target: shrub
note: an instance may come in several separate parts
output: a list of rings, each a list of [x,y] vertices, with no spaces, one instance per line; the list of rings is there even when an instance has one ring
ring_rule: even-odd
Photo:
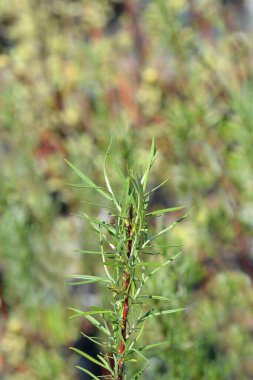
[[[147,211],[151,193],[157,189],[147,190],[147,184],[150,171],[156,156],[156,148],[153,140],[147,167],[142,176],[137,175],[137,169],[129,169],[126,177],[116,163],[114,166],[119,175],[122,185],[122,193],[114,194],[106,170],[106,158],[103,167],[106,188],[99,187],[71,163],[67,162],[74,171],[82,180],[85,184],[80,186],[86,187],[98,192],[105,200],[110,202],[109,222],[91,217],[84,213],[83,218],[91,224],[92,228],[99,236],[100,247],[98,251],[83,250],[83,253],[90,255],[100,255],[104,269],[104,276],[82,275],[75,275],[71,276],[74,280],[71,285],[98,283],[105,285],[110,293],[110,302],[100,307],[91,307],[86,311],[70,308],[74,313],[73,317],[77,316],[84,317],[99,330],[105,338],[85,336],[100,346],[104,351],[95,358],[73,347],[71,348],[90,361],[101,367],[109,373],[106,377],[115,380],[122,380],[127,378],[126,371],[126,364],[130,362],[137,362],[137,357],[147,362],[143,352],[167,342],[154,343],[141,347],[139,341],[143,332],[146,321],[151,318],[180,311],[183,308],[156,310],[154,306],[154,300],[159,300],[168,303],[168,298],[153,294],[146,294],[145,290],[148,281],[163,268],[169,265],[181,252],[165,261],[151,261],[147,258],[153,255],[157,257],[162,250],[155,242],[161,236],[165,234],[185,218],[186,214],[152,236],[149,229],[149,221],[151,217],[158,217],[164,214],[183,209],[180,207],[167,208],[154,211]],[[147,363],[131,378],[136,379],[140,377],[147,365]],[[79,367],[83,371],[87,373],[94,379],[99,379],[87,369]]]

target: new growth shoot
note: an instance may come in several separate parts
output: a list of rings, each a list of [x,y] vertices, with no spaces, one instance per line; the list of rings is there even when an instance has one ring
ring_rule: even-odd
[[[111,302],[105,307],[91,307],[89,311],[83,311],[71,308],[75,315],[86,318],[98,329],[104,338],[91,337],[101,348],[101,353],[95,358],[75,348],[71,348],[89,360],[102,367],[108,374],[104,375],[104,379],[117,380],[127,380],[126,363],[136,361],[137,357],[147,362],[143,352],[164,343],[156,343],[140,347],[139,341],[144,329],[144,326],[148,319],[161,315],[174,313],[184,309],[172,309],[156,310],[150,306],[150,299],[158,299],[168,303],[168,298],[145,294],[146,285],[149,279],[167,266],[179,253],[165,262],[159,261],[155,262],[148,260],[150,254],[158,254],[157,249],[154,253],[153,241],[170,230],[185,218],[187,214],[169,226],[152,236],[149,231],[149,217],[155,217],[181,209],[183,207],[168,208],[147,213],[151,191],[147,191],[147,184],[150,171],[156,156],[156,147],[153,139],[148,164],[142,176],[130,170],[126,176],[116,164],[115,169],[119,175],[122,185],[122,191],[119,195],[113,191],[106,170],[106,166],[104,161],[104,174],[106,187],[102,188],[97,185],[71,163],[67,161],[68,164],[81,179],[85,186],[97,192],[109,202],[115,211],[110,222],[106,222],[99,219],[90,217],[84,213],[84,218],[89,222],[97,234],[100,247],[100,251],[82,251],[87,254],[100,254],[105,276],[77,275],[70,276],[75,280],[72,284],[84,284],[100,282],[105,285],[110,293]],[[134,380],[141,376],[147,364],[130,378]],[[100,379],[85,368],[78,368],[90,375],[94,379]]]

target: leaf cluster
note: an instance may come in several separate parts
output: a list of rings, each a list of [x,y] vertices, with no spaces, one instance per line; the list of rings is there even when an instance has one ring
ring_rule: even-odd
[[[110,293],[111,304],[104,307],[91,307],[87,312],[71,308],[73,312],[72,317],[84,317],[100,331],[104,338],[87,337],[103,349],[96,359],[74,348],[71,349],[108,371],[107,379],[120,380],[126,379],[125,366],[127,362],[135,361],[138,356],[146,362],[145,366],[134,375],[131,379],[138,379],[143,372],[148,362],[142,352],[155,347],[166,342],[154,343],[141,348],[139,340],[144,330],[147,319],[177,312],[184,309],[172,309],[156,310],[148,301],[159,300],[168,303],[168,298],[157,295],[145,294],[145,286],[149,279],[172,262],[180,252],[163,262],[159,260],[150,262],[148,255],[159,255],[159,246],[155,253],[152,242],[172,229],[175,225],[183,220],[187,214],[154,235],[150,235],[148,222],[151,216],[157,217],[183,208],[181,207],[168,208],[151,212],[148,211],[151,190],[147,192],[147,185],[149,174],[157,154],[155,144],[153,140],[146,169],[141,176],[132,170],[128,170],[126,177],[118,166],[114,166],[118,173],[122,184],[122,194],[116,194],[113,190],[106,169],[106,161],[109,155],[108,150],[106,155],[103,168],[106,187],[104,188],[98,186],[70,162],[66,162],[84,183],[84,186],[98,192],[105,200],[110,202],[110,221],[106,222],[98,218],[91,217],[84,213],[82,217],[89,222],[93,230],[97,233],[100,244],[100,251],[94,251],[84,250],[83,253],[90,255],[100,255],[104,270],[104,276],[78,275],[71,276],[73,280],[72,285],[95,283],[104,283]],[[83,367],[82,369],[95,379],[98,378]]]

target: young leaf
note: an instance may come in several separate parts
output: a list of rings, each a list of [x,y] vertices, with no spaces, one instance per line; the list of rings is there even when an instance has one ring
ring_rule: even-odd
[[[184,208],[183,206],[179,206],[181,207],[176,207],[163,209],[150,212],[145,215],[147,216],[159,216],[163,214],[172,212],[180,210]]]
[[[106,348],[106,345],[98,341],[98,337],[94,337],[84,334],[86,333],[81,332],[82,335],[89,340],[98,345],[104,347],[102,348]]]
[[[164,342],[160,342],[152,344],[151,344],[138,348],[138,350],[143,351],[144,351],[160,346],[165,344],[169,342],[166,341],[162,341]]]
[[[91,356],[86,353],[81,351],[78,349],[74,347],[68,347],[72,350],[89,360],[105,369],[107,369],[107,368],[104,364],[99,361],[95,359]]]
[[[79,253],[86,254],[90,254],[97,255],[101,255],[101,252],[99,251],[83,250],[76,250],[74,251]]]
[[[108,190],[104,188],[99,186],[92,186],[80,184],[76,184],[64,183],[64,185],[77,188],[82,188],[93,189],[98,190],[98,189],[106,191]],[[82,203],[84,203],[83,201]]]
[[[113,191],[107,174],[106,169],[106,160],[108,156],[110,148],[112,141],[111,141],[107,150],[104,161],[103,166],[104,176],[106,184],[108,191],[111,195],[113,201],[115,205],[120,212],[121,208]]]
[[[123,172],[120,167],[115,160],[111,157],[110,158],[110,159],[112,163],[114,168],[117,172],[125,189],[127,189],[128,184],[127,181],[127,180]]]
[[[145,191],[147,184],[148,177],[155,158],[157,154],[156,151],[155,141],[153,137],[151,147],[149,159],[147,168],[142,178],[141,183],[143,187],[143,191]]]
[[[170,314],[185,310],[185,308],[179,308],[177,309],[165,310],[158,312],[154,312],[150,311],[147,313],[136,322],[136,326],[137,325],[147,319],[152,317],[157,316],[168,314]]]
[[[162,253],[158,252],[149,252],[141,251],[142,254],[153,255],[158,255]],[[146,246],[145,248],[147,248]]]
[[[87,275],[69,275],[66,277],[80,280],[84,280],[82,282],[82,284],[85,284],[97,282],[105,282],[110,283],[110,281],[106,278],[99,277],[95,276]],[[74,282],[72,283],[67,283],[70,285],[74,285],[78,283]]]
[[[174,228],[177,224],[183,221],[189,214],[192,210],[192,207],[187,213],[180,218],[174,222],[169,226],[158,233],[154,236],[149,239],[143,244],[142,248],[143,248],[149,244],[150,242],[154,240],[158,237],[169,231]]]
[[[100,322],[92,316],[88,315],[83,316],[98,329],[102,332],[108,336],[112,335],[111,334],[110,331],[107,327],[107,326],[102,325],[102,323]]]
[[[77,309],[71,308],[67,308],[70,310],[72,310],[76,312],[76,314],[69,317],[69,319],[71,319],[76,317],[85,316],[83,317],[99,314],[112,314],[114,313],[110,310],[102,310],[104,309],[97,310],[85,311],[81,311]]]
[[[149,366],[147,365],[145,366],[140,370],[133,376],[132,375],[131,380],[138,380],[140,376],[144,373],[145,369]]]
[[[94,203],[90,202],[82,201],[79,202],[85,204],[90,205],[96,207],[98,207],[102,209],[116,210],[114,209],[116,208],[108,206]]]
[[[157,268],[155,269],[151,272],[144,278],[143,277],[141,284],[140,282],[139,288],[138,288],[134,297],[134,299],[136,299],[140,292],[142,288],[149,279],[152,276],[161,269],[165,266],[174,261],[178,256],[182,254],[182,252],[178,252],[177,254],[162,264]]]
[[[169,299],[165,297],[161,296],[149,295],[141,295],[137,297],[137,299],[142,298],[154,299],[156,300],[169,301]]]
[[[145,267],[158,267],[162,265],[162,263],[160,262],[151,262],[153,261],[146,262],[142,261],[144,262],[136,262],[135,261],[134,266],[140,267],[138,266]]]
[[[96,376],[88,370],[82,367],[78,366],[76,366],[76,368],[86,373],[91,376],[94,380],[102,380]]]
[[[106,360],[106,359],[101,356],[102,355],[97,355],[97,356],[105,366],[108,371],[113,374],[113,372],[109,364]]]
[[[161,183],[150,191],[153,192],[160,188],[161,187],[166,183],[167,183],[169,179],[167,179]]]
[[[80,178],[92,189],[94,189],[103,196],[111,201],[112,201],[112,196],[105,191],[101,189],[103,188],[98,187],[95,183],[84,174],[75,166],[67,160],[65,158],[65,161]]]

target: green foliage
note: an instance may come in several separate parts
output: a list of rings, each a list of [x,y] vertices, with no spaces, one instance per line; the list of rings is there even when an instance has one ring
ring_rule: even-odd
[[[103,305],[102,308],[91,306],[89,311],[83,311],[70,308],[74,313],[72,317],[78,316],[86,318],[107,336],[102,342],[93,341],[105,348],[106,352],[95,358],[75,348],[73,350],[94,363],[109,371],[111,379],[117,380],[126,379],[125,365],[134,360],[133,356],[146,360],[142,352],[159,346],[165,342],[146,345],[141,347],[139,343],[147,320],[151,318],[173,313],[184,310],[183,308],[158,310],[144,300],[158,300],[168,304],[169,300],[165,297],[145,294],[146,285],[153,276],[163,268],[167,266],[175,259],[177,255],[164,262],[158,261],[147,261],[145,257],[146,249],[152,250],[151,243],[184,219],[186,215],[180,218],[170,226],[159,232],[154,236],[149,237],[148,216],[160,216],[160,215],[183,209],[181,207],[169,208],[151,212],[147,212],[151,191],[146,192],[147,185],[150,171],[156,156],[155,144],[153,140],[147,167],[142,176],[138,175],[136,171],[129,169],[125,178],[121,172],[122,188],[121,192],[114,193],[107,174],[104,161],[104,174],[107,190],[102,190],[72,164],[67,161],[68,164],[90,189],[98,191],[114,208],[114,213],[109,213],[110,217],[109,222],[89,217],[85,214],[85,218],[92,226],[94,231],[99,235],[101,259],[106,277],[102,277],[87,275],[73,275],[72,285],[78,285],[98,282],[107,284],[107,288],[110,292],[110,305]],[[135,379],[140,377],[145,367],[130,378]],[[88,373],[95,379],[98,378],[84,368],[82,369]],[[156,250],[161,250],[158,244]],[[153,266],[157,268],[150,271]],[[112,366],[110,359],[114,360]],[[85,252],[90,255],[90,250]]]
[[[80,328],[77,317],[68,321],[66,307],[71,304],[75,309],[89,307],[88,296],[72,286],[62,286],[67,276],[73,273],[86,273],[99,277],[103,268],[101,252],[90,229],[100,229],[96,222],[107,214],[109,199],[100,202],[101,194],[95,189],[84,192],[64,185],[77,180],[64,163],[64,157],[74,163],[111,198],[111,193],[104,189],[103,162],[99,154],[106,151],[110,138],[114,135],[113,154],[106,167],[112,190],[124,185],[126,169],[138,165],[146,168],[152,136],[156,138],[159,154],[146,191],[155,190],[150,193],[150,212],[179,205],[196,205],[193,217],[180,224],[174,230],[158,237],[161,249],[157,249],[155,239],[143,252],[147,271],[155,270],[151,260],[165,262],[176,255],[172,246],[184,246],[187,253],[179,264],[168,263],[144,285],[150,287],[139,300],[157,304],[156,309],[163,310],[164,306],[155,296],[168,298],[172,309],[187,305],[187,313],[179,313],[172,319],[162,315],[147,320],[148,340],[144,331],[139,341],[141,347],[157,341],[170,341],[155,350],[145,351],[150,358],[144,377],[149,380],[159,378],[167,380],[237,379],[251,380],[253,376],[251,345],[252,323],[235,312],[241,307],[249,312],[252,308],[250,286],[246,291],[242,281],[215,281],[219,278],[252,278],[253,165],[252,144],[252,50],[252,14],[243,8],[249,1],[244,2],[212,0],[154,0],[127,0],[128,6],[120,13],[121,1],[101,0],[0,0],[0,155],[1,169],[0,216],[0,270],[4,275],[4,302],[0,304],[0,342],[5,341],[0,350],[0,376],[9,380],[72,379],[75,356],[62,358],[62,345],[72,345]],[[151,237],[174,222],[173,212],[155,218],[148,216]],[[100,297],[106,300],[110,293],[105,282],[95,282]],[[220,325],[214,323],[219,310],[227,324],[221,339]],[[86,213],[92,216],[94,225],[90,225],[79,201],[85,201]],[[237,301],[227,306],[232,293]],[[208,289],[215,284],[217,291],[215,295]],[[201,316],[206,316],[206,330]],[[78,219],[71,214],[79,214],[83,220]],[[94,322],[98,314],[89,316]],[[112,250],[105,247],[105,256]],[[82,252],[85,243],[87,253]]]

